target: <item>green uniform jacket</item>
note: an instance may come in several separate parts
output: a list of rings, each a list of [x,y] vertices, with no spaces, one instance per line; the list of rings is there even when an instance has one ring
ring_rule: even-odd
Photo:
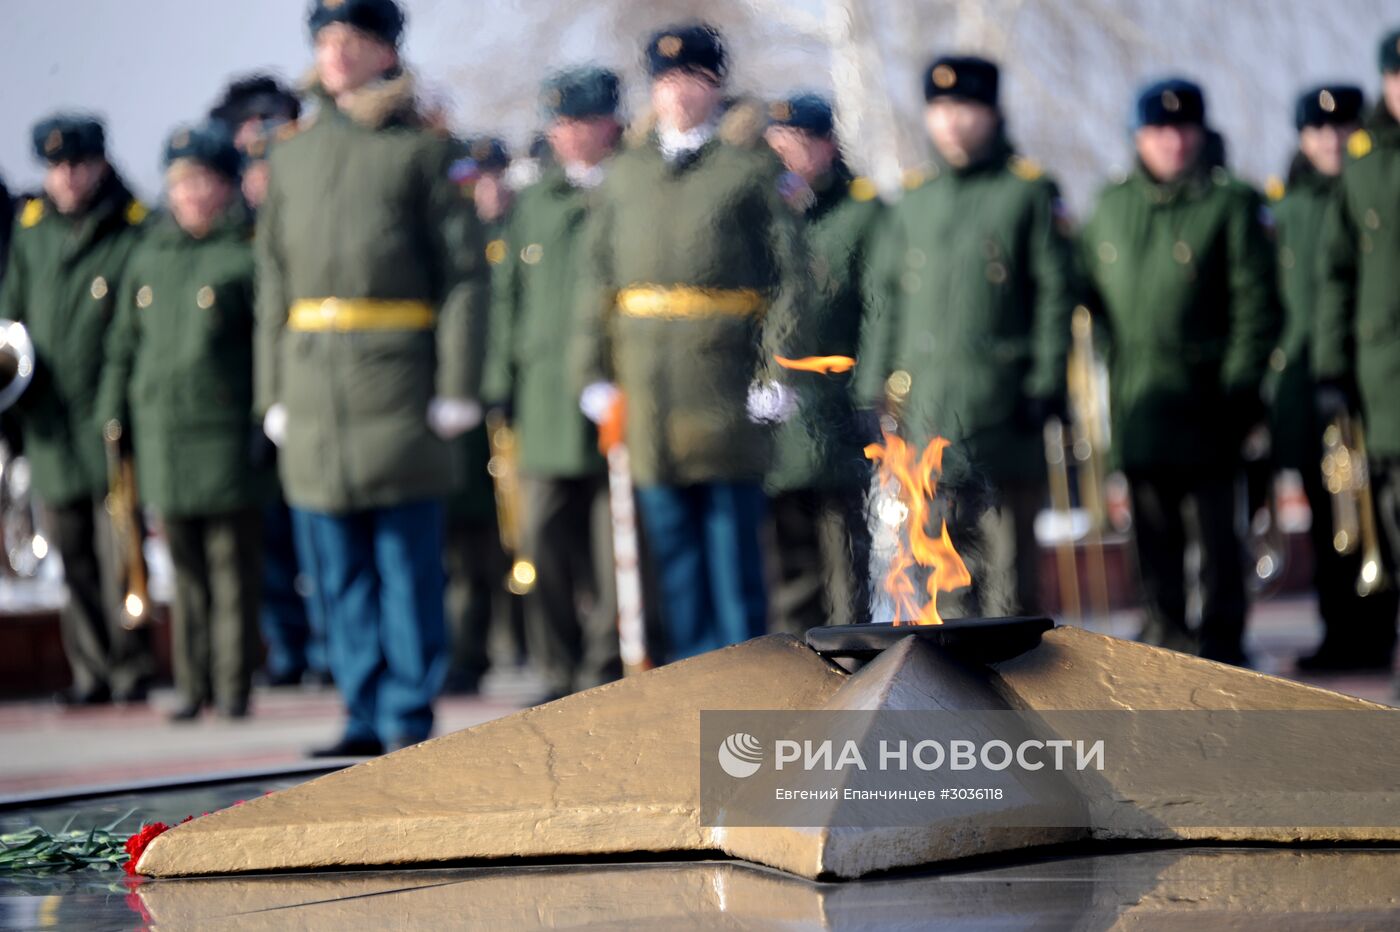
[[[522,473],[543,478],[587,476],[605,471],[605,463],[598,451],[596,429],[579,410],[578,391],[569,375],[568,354],[583,251],[583,229],[594,192],[572,186],[561,168],[549,168],[538,182],[520,193],[497,250],[500,262],[493,269],[492,349],[489,360],[487,398],[512,404]]]
[[[62,506],[102,493],[107,484],[101,422],[96,415],[95,402],[101,376],[104,340],[116,307],[118,287],[145,211],[113,171],[100,188],[90,209],[80,217],[63,217],[46,198],[31,199],[20,210],[0,300],[0,317],[25,323],[34,344],[37,359],[35,377],[17,407],[37,497],[49,505]]]
[[[812,292],[798,323],[805,341],[815,348],[814,355],[857,357],[865,308],[864,283],[871,239],[884,210],[872,183],[866,179],[853,180],[843,165],[813,187],[815,199],[806,211],[806,237],[811,256]],[[772,493],[863,484],[870,469],[863,453],[864,438],[857,429],[851,393],[851,373],[831,374],[793,372],[787,377],[796,390],[799,404],[796,416],[777,430],[775,460],[766,484]]]
[[[253,259],[251,218],[242,203],[230,208],[207,236],[197,239],[184,232],[169,215],[154,219],[134,250],[122,282],[114,321],[108,332],[98,411],[100,423],[115,419],[131,428],[141,500],[167,518],[222,514],[264,503],[273,489],[269,470],[251,461],[256,425],[252,410]]]
[[[1196,171],[1171,184],[1158,184],[1140,167],[1129,178],[1104,190],[1081,239],[1095,294],[1095,306],[1108,328],[1112,433],[1116,463],[1126,469],[1196,466],[1228,466],[1236,462],[1250,417],[1258,413],[1261,382],[1280,327],[1269,214],[1259,194],[1221,169]]]
[[[1291,166],[1286,193],[1273,207],[1276,226],[1279,287],[1284,313],[1282,335],[1269,363],[1274,372],[1270,425],[1273,458],[1280,467],[1316,470],[1319,466],[1321,429],[1316,420],[1310,347],[1319,283],[1318,258],[1323,223],[1336,181],[1320,173],[1299,152]]]
[[[756,135],[740,141],[734,133],[744,116],[732,110],[718,134],[691,156],[669,164],[653,136],[618,154],[600,189],[586,239],[585,283],[581,288],[573,366],[579,388],[598,381],[615,381],[628,397],[627,441],[634,479],[640,485],[685,485],[710,482],[762,481],[771,460],[771,428],[750,421],[745,404],[752,381],[782,378],[771,357],[808,355],[792,327],[802,301],[807,263],[797,217],[779,193],[780,162]],[[766,297],[765,308],[751,314],[697,313],[681,316],[632,316],[618,310],[614,296],[624,287],[752,289]]]
[[[402,74],[361,91],[346,112],[325,97],[312,124],[271,150],[269,191],[258,220],[258,317],[255,362],[257,411],[281,402],[288,412],[287,436],[278,461],[288,503],[314,511],[339,513],[446,496],[462,479],[454,446],[438,438],[427,426],[426,412],[432,397],[475,397],[485,348],[487,277],[481,228],[470,203],[450,179],[453,142],[423,127],[412,109],[412,83]],[[327,298],[425,301],[438,312],[434,330],[293,331],[285,326],[294,301]]]
[[[1370,455],[1386,458],[1400,457],[1400,405],[1395,394],[1400,383],[1400,126],[1381,104],[1363,129],[1348,142],[1352,161],[1345,167],[1325,223],[1320,261],[1321,282],[1313,347],[1315,376],[1320,379],[1356,378],[1360,391]]]
[[[911,439],[921,444],[936,434],[953,441],[950,466],[960,463],[995,481],[1036,481],[1045,475],[1043,427],[1028,415],[1027,399],[1059,399],[1065,391],[1070,316],[1075,303],[1073,247],[1063,231],[1063,209],[1054,183],[999,138],[983,158],[963,168],[939,167],[895,207],[877,249],[872,279],[874,319],[858,369],[858,395],[870,406],[883,400],[887,377],[901,370],[911,379],[900,417]]]

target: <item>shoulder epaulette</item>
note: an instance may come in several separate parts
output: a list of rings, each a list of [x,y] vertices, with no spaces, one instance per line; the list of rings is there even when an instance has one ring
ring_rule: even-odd
[[[1373,146],[1373,142],[1369,133],[1363,129],[1358,129],[1348,137],[1347,146],[1348,153],[1353,160],[1360,159],[1371,153]]]
[[[142,223],[149,214],[149,209],[139,200],[133,198],[126,207],[124,216],[129,225],[136,226]]]
[[[853,179],[849,187],[849,193],[851,198],[859,202],[868,202],[878,196],[878,189],[872,180],[864,176],[859,176]]]
[[[27,229],[36,226],[45,214],[45,207],[41,198],[36,197],[27,200],[22,209],[20,216],[20,224],[22,228]]]
[[[1269,200],[1276,202],[1282,200],[1286,193],[1286,187],[1283,181],[1277,175],[1272,175],[1265,181],[1265,193]]]
[[[1016,176],[1025,181],[1035,181],[1043,176],[1044,172],[1040,165],[1033,160],[1017,155],[1010,158],[1007,164],[1010,171]]]

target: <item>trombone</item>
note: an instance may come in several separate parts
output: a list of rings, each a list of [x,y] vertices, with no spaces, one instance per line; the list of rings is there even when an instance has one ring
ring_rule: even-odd
[[[1365,597],[1387,588],[1390,583],[1382,561],[1379,534],[1376,521],[1363,424],[1348,413],[1340,413],[1324,430],[1321,470],[1331,501],[1334,525],[1333,548],[1340,555],[1349,555],[1361,551],[1362,563],[1355,586],[1358,596]]]
[[[133,460],[122,448],[123,428],[119,421],[111,420],[105,426],[103,431],[108,477],[108,493],[104,505],[111,522],[118,556],[125,570],[126,591],[121,604],[121,625],[128,630],[144,628],[150,621],[150,599],[148,587],[148,573],[143,551],[144,531],[140,514]]]
[[[1089,521],[1085,548],[1088,561],[1089,600],[1094,617],[1106,618],[1110,608],[1103,534],[1108,525],[1105,482],[1106,470],[1105,457],[1110,441],[1109,411],[1103,369],[1095,350],[1092,315],[1087,307],[1079,305],[1074,308],[1071,319],[1071,347],[1068,362],[1067,386],[1071,419],[1071,450],[1076,464],[1081,506],[1088,511]]]
[[[520,487],[516,438],[503,413],[493,409],[486,416],[487,437],[490,452],[487,470],[493,481],[500,544],[513,561],[505,582],[506,590],[515,595],[523,596],[533,588],[537,577],[536,567],[531,560],[521,554],[520,499]]]

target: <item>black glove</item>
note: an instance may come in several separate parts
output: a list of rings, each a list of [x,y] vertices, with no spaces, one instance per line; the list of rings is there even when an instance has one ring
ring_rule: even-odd
[[[249,462],[252,468],[257,469],[272,468],[277,462],[277,447],[267,436],[262,427],[261,422],[255,422],[251,427],[249,432],[248,453]]]
[[[1329,423],[1338,417],[1359,409],[1358,396],[1354,382],[1346,377],[1337,379],[1326,379],[1317,381],[1314,392],[1315,408],[1320,419],[1325,423]]]

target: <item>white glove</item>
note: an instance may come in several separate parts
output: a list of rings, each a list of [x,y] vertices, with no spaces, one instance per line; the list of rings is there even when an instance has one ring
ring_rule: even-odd
[[[619,390],[615,384],[608,382],[595,382],[584,388],[580,396],[579,405],[580,409],[588,419],[596,425],[601,423],[605,419],[612,408],[619,394]]]
[[[288,415],[285,407],[282,403],[273,404],[266,412],[263,421],[263,432],[276,447],[281,448],[285,440],[288,420]]]
[[[479,402],[471,399],[436,397],[430,401],[427,413],[427,422],[431,430],[442,440],[451,440],[465,433],[480,424],[483,418],[483,411]]]
[[[770,381],[752,383],[749,389],[746,406],[749,419],[756,423],[784,423],[796,413],[798,405],[796,393],[781,383]]]

